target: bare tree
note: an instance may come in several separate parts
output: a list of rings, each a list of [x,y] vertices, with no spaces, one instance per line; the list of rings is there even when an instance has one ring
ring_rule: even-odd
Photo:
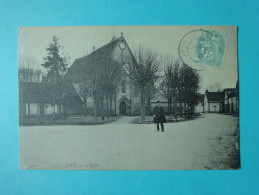
[[[19,59],[18,77],[20,83],[21,82],[40,82],[43,75],[43,74],[42,70],[38,69],[37,70],[38,63],[34,58],[30,57],[22,57],[22,55]]]
[[[172,107],[172,103],[174,103],[174,107],[175,110],[176,104],[178,90],[180,83],[180,67],[179,60],[173,61],[171,57],[169,56],[167,56],[164,63],[165,65],[165,67],[163,79],[161,83],[160,84],[160,88],[166,98],[167,98],[168,102],[168,109],[169,113],[172,113],[173,112]],[[176,111],[174,110],[174,114]]]
[[[212,92],[219,92],[223,90],[223,89],[222,85],[218,82],[215,83],[208,86],[207,87],[206,89]]]
[[[31,68],[23,67],[19,67],[18,72],[18,76],[19,82],[33,82],[33,80],[34,70]]]
[[[108,117],[112,114],[112,103],[115,93],[116,93],[120,83],[124,78],[125,80],[125,73],[122,62],[117,60],[111,59],[113,58],[107,58],[109,59],[104,59],[106,60],[102,62],[103,66],[100,72],[101,79],[99,83],[100,87],[101,91],[102,89],[102,94],[106,100],[106,113]]]
[[[145,110],[147,102],[147,101],[150,97],[152,93],[152,89],[154,89],[154,84],[157,80],[159,78],[158,73],[160,62],[158,59],[158,56],[156,52],[149,49],[140,45],[137,52],[136,51],[135,57],[137,61],[135,62],[128,63],[128,65],[126,68],[129,78],[131,79],[137,90],[140,95],[141,109],[141,120],[144,121],[145,119]]]
[[[78,91],[79,95],[83,100],[84,115],[87,116],[87,102],[88,96],[89,98],[92,94],[93,88],[91,81],[86,79],[83,79],[82,82],[78,83]]]
[[[181,68],[180,69],[180,76],[179,99],[180,103],[184,103],[184,111],[186,115],[186,110],[188,115],[193,114],[194,106],[197,102],[198,98],[197,94],[198,88],[199,90],[200,78],[198,72],[184,64],[183,64]]]

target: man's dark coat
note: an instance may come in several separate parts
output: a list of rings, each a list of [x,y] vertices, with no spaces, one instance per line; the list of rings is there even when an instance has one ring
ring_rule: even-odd
[[[154,110],[153,111],[155,116],[154,118],[154,122],[156,123],[160,122],[161,123],[165,123],[166,121],[165,114],[164,110],[162,106],[155,106]]]

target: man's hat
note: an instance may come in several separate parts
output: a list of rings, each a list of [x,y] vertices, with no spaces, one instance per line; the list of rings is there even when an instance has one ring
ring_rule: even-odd
[[[157,101],[157,103],[160,103],[160,101]]]

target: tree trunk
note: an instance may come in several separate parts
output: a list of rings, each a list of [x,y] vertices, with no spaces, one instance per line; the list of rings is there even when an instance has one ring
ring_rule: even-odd
[[[84,113],[85,117],[87,116],[86,103],[86,96],[84,96],[84,106],[83,104],[84,109]]]
[[[186,101],[184,104],[184,114],[186,117]]]
[[[147,105],[148,109],[147,111],[149,117],[150,114],[151,108],[151,102],[150,104],[151,99],[149,97],[148,100],[147,104],[149,105]]]
[[[183,116],[182,109],[182,102],[180,100],[179,104],[180,102],[180,116],[182,117]]]
[[[95,97],[94,99],[94,116],[96,122],[97,120],[97,101]]]
[[[65,100],[63,103],[63,109],[62,116],[63,114],[63,119],[66,119],[66,106],[67,104]]]
[[[112,96],[108,99],[110,99],[110,112],[109,113],[111,117],[112,114]]]
[[[28,103],[28,117],[30,117],[30,103]]]
[[[54,121],[56,119],[56,115],[55,111],[56,113],[55,106],[55,102],[56,104],[55,97],[55,90],[53,85],[52,92],[52,94],[53,98],[52,96],[53,100],[53,109],[54,107],[53,111],[54,109],[53,114],[53,119]]]
[[[114,110],[115,110],[114,114],[116,117],[116,105],[117,107],[116,102],[116,92],[114,95],[115,106]]]
[[[141,122],[144,122],[145,118],[145,107],[144,103],[142,103],[141,108]]]
[[[175,117],[176,120],[177,118],[177,104],[175,100],[173,102],[173,110]]]
[[[172,98],[170,98],[170,102],[169,107],[170,108],[169,113],[170,115],[172,112]]]
[[[107,95],[106,100],[106,115],[108,119],[109,117],[109,100]]]
[[[143,95],[141,95],[141,122],[144,122],[145,118],[145,112],[146,102],[144,98],[143,99]]]
[[[170,103],[170,99],[168,97],[167,100],[167,110],[169,114],[170,110],[170,105],[169,107]]]
[[[103,116],[104,114],[104,99],[103,96],[100,100],[99,98],[99,105],[98,103],[99,107],[99,111],[98,115],[101,116],[99,115]]]

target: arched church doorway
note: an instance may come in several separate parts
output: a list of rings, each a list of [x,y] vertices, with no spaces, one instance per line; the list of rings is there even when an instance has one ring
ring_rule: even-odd
[[[119,108],[120,112],[120,115],[126,115],[126,104],[123,100],[120,104]]]

